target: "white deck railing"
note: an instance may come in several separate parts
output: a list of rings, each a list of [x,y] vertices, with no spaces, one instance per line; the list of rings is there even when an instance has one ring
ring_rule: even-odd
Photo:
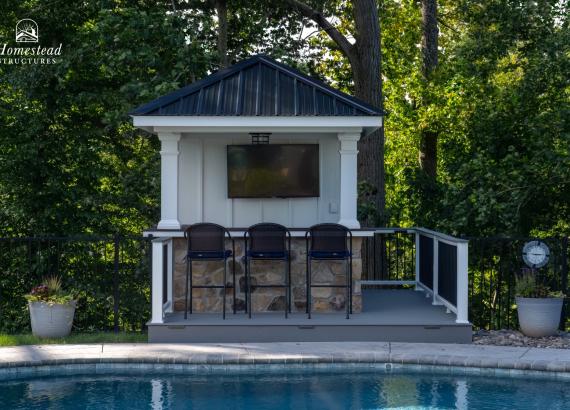
[[[468,241],[424,228],[414,228],[398,229],[380,228],[374,230],[374,234],[382,234],[405,233],[415,235],[415,275],[413,279],[384,280],[362,280],[360,285],[414,285],[417,290],[425,292],[427,297],[432,297],[432,305],[442,305],[456,315],[456,323],[468,323]],[[165,314],[173,311],[173,237],[161,237],[152,240],[152,311],[151,324],[158,324],[163,323]]]
[[[417,290],[426,292],[426,296],[432,298],[432,305],[444,305],[448,310],[456,314],[456,323],[468,323],[468,241],[424,228],[388,229],[376,229],[376,234],[382,235],[400,233],[415,234],[415,279],[379,280],[362,280],[361,285],[414,285]]]

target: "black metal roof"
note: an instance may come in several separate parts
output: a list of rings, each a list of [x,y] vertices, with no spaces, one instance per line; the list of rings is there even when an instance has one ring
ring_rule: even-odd
[[[308,76],[293,68],[278,62],[265,55],[257,55],[214,73],[200,80],[178,90],[156,99],[135,109],[129,115],[138,116],[150,115],[175,116],[376,116],[383,115],[382,111],[354,97],[335,89],[316,79]]]

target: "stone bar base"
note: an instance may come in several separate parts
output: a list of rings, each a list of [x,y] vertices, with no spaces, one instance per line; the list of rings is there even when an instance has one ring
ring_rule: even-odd
[[[283,261],[252,261],[252,312],[266,312],[283,311],[285,307],[285,288],[255,288],[255,284],[285,284],[285,267]],[[304,238],[291,238],[291,291],[293,312],[306,312],[306,243]],[[174,283],[173,294],[175,311],[184,311],[184,305],[186,270],[186,241],[182,238],[174,238]],[[342,312],[346,307],[345,288],[312,288],[312,312]],[[321,285],[326,284],[345,285],[345,261],[312,261],[312,283]],[[218,261],[210,262],[193,262],[193,285],[223,285],[223,262]],[[193,289],[193,312],[222,312],[223,289]],[[361,256],[362,238],[353,238],[353,313],[361,313],[362,301],[360,282],[362,269]],[[236,309],[242,313],[245,309],[245,284],[243,256],[244,239],[235,239],[236,255]],[[232,289],[228,287],[226,297],[226,308],[228,313],[232,311],[234,302]],[[227,268],[227,285],[232,285],[232,260],[230,257]],[[227,249],[231,249],[231,244],[228,240]]]

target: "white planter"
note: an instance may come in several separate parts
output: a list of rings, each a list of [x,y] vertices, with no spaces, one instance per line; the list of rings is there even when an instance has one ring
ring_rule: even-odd
[[[29,306],[31,322],[32,332],[35,336],[55,338],[64,337],[70,334],[73,322],[77,302],[73,301],[67,304],[55,304],[51,305],[44,302],[29,302]]]
[[[560,320],[563,303],[563,298],[530,298],[516,297],[516,300],[519,322],[521,330],[526,336],[537,337],[550,336],[556,334],[558,329]]]

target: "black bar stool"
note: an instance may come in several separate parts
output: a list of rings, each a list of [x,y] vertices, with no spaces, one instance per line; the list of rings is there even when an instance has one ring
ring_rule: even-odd
[[[198,223],[190,226],[185,230],[185,237],[187,240],[187,252],[186,259],[187,263],[186,278],[185,311],[184,319],[187,319],[188,310],[192,315],[192,306],[193,298],[192,293],[193,289],[223,289],[223,319],[225,319],[226,313],[227,266],[227,260],[231,255],[233,264],[232,268],[233,280],[232,284],[233,292],[233,313],[236,313],[235,259],[235,243],[228,230],[224,227],[220,225],[212,223]],[[216,260],[224,262],[223,285],[193,285],[192,278],[192,261],[214,261]],[[232,250],[225,249],[225,241],[226,237],[232,241]]]
[[[327,288],[344,288],[346,292],[345,304],[346,306],[346,319],[349,319],[349,314],[352,310],[352,235],[349,229],[342,225],[331,223],[316,224],[309,228],[305,235],[307,256],[306,262],[307,266],[306,275],[307,310],[308,318],[311,319],[311,304],[312,300],[311,289],[316,287]],[[326,284],[312,284],[312,279],[311,264],[312,260],[321,260],[325,261],[340,260],[345,261],[346,273],[346,281],[345,285]]]
[[[253,260],[280,260],[284,262],[285,268],[285,273],[284,284],[271,285],[263,284],[256,284],[255,288],[284,288],[286,292],[285,319],[291,310],[290,265],[291,233],[287,228],[279,224],[273,223],[259,223],[248,228],[244,235],[245,247],[245,266],[247,289],[249,318],[251,318],[252,312],[251,272],[250,263]]]

